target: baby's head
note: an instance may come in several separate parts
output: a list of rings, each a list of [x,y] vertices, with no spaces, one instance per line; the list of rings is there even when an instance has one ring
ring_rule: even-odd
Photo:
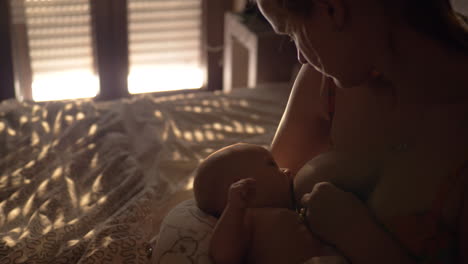
[[[252,202],[252,207],[280,207],[289,208],[292,206],[291,191],[291,178],[279,168],[273,158],[270,152],[264,148],[256,145],[246,144],[236,144],[224,148],[213,153],[202,162],[195,172],[194,189],[194,194],[198,207],[205,212],[216,217],[220,216],[226,205],[230,185],[242,179],[248,178],[252,178],[256,180],[256,189],[255,196]]]

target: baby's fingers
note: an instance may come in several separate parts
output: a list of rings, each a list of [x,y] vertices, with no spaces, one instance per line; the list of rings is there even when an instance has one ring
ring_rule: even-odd
[[[301,199],[301,205],[304,207],[308,207],[311,197],[311,193],[306,193],[306,195],[305,193]]]

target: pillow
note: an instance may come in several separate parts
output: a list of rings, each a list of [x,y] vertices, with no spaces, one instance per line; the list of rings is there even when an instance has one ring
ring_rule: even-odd
[[[202,264],[214,264],[209,255],[209,245],[212,233],[217,220],[213,217],[204,213],[198,208],[194,199],[190,199],[181,203],[172,209],[162,222],[159,237],[154,251],[155,253],[153,263],[164,264],[183,264],[187,263]]]
[[[215,218],[204,213],[198,208],[194,199],[190,199],[181,203],[169,212],[162,222],[160,231],[159,238],[154,249],[155,253],[151,263],[162,264],[214,264],[209,255],[209,245],[216,222]],[[325,256],[323,257],[314,257],[303,264],[349,264],[346,259],[340,256]]]

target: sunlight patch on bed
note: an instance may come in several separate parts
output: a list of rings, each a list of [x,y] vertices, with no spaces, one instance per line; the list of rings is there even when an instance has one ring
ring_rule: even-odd
[[[67,185],[67,189],[71,200],[71,204],[76,208],[78,207],[78,202],[75,188],[75,184],[73,180],[72,181],[69,177],[65,177],[66,183]]]
[[[38,157],[38,161],[42,161],[40,160],[44,159],[48,152],[50,147],[51,146],[47,145],[43,147],[41,151],[41,152]]]
[[[190,177],[188,180],[188,181],[185,187],[185,190],[192,190],[193,188],[194,181],[194,177]]]
[[[182,156],[180,152],[179,151],[175,151],[174,153],[173,151],[173,155],[172,159],[175,160],[181,160],[182,158]]]
[[[242,99],[241,101],[240,99],[239,105],[244,107],[248,107],[250,105],[248,101],[244,99]]]
[[[28,200],[23,208],[22,213],[22,214],[25,218],[31,211],[32,206],[35,198],[35,194],[32,194],[30,198]]]
[[[40,143],[40,139],[36,131],[33,131],[31,137],[31,145],[32,147],[36,146]]]
[[[97,168],[98,163],[99,159],[99,153],[96,152],[93,157],[91,161],[91,165],[90,165],[92,169]]]
[[[28,122],[29,120],[27,116],[23,115],[22,117],[21,115],[19,122],[20,120],[20,125],[22,125]]]
[[[9,212],[7,217],[7,221],[10,222],[14,221],[20,214],[21,210],[19,207],[18,207],[14,209]]]
[[[234,131],[233,127],[226,125],[225,124],[224,129],[225,131],[231,133]]]
[[[42,120],[41,124],[43,128],[46,133],[50,133],[51,130],[49,124],[47,122],[43,121]]]
[[[11,128],[8,128],[7,131],[8,135],[11,136],[16,136],[16,134],[17,134],[15,130]]]
[[[193,137],[191,132],[187,131],[185,131],[184,134],[185,141],[186,140],[190,142],[194,141],[193,140]]]
[[[19,238],[20,240],[25,238],[29,236],[30,235],[30,231],[26,229],[26,231],[25,229]]]
[[[244,128],[241,123],[237,121],[233,121],[233,123],[236,133],[244,133]]]
[[[75,239],[76,240],[71,240],[67,241],[67,245],[68,247],[72,247],[78,244],[79,242],[79,240]]]
[[[96,193],[100,192],[102,188],[101,183],[103,176],[102,172],[95,180],[92,186],[92,191]]]
[[[55,119],[53,129],[54,129],[53,131],[55,135],[57,135],[59,134],[61,130],[61,125],[62,115],[63,113],[61,109],[57,114]]]
[[[255,130],[253,126],[249,124],[246,124],[245,127],[246,132],[249,134],[254,134],[255,132]]]
[[[51,231],[52,229],[52,225],[50,224],[48,225],[44,228],[42,232],[43,234],[44,235]]]
[[[255,129],[258,134],[264,134],[265,133],[265,129],[262,127],[257,125],[256,124]]]
[[[51,200],[49,199],[47,200],[40,205],[39,209],[42,211],[45,211],[49,208],[47,208],[51,202]],[[47,220],[49,219],[46,216]],[[43,216],[41,215],[40,215],[41,217]]]
[[[33,115],[37,115],[35,114],[40,110],[40,106],[36,104],[34,105],[33,106],[31,110],[31,114]]]
[[[12,238],[9,236],[4,236],[6,237],[2,237],[4,238],[2,239],[5,244],[9,247],[14,247],[16,245],[16,241]]]
[[[104,204],[107,200],[107,196],[104,196],[100,198],[97,203],[100,205]]]
[[[255,120],[259,120],[260,118],[260,116],[256,114],[251,114],[250,117],[251,118]]]
[[[9,197],[10,202],[11,201],[18,199],[21,192],[21,190],[19,190],[15,192]],[[17,179],[15,179],[13,183],[13,187],[14,186],[20,185],[19,184],[21,181]]]
[[[64,108],[67,112],[68,111],[72,109],[73,108],[73,104],[71,103],[67,103]]]
[[[204,137],[203,133],[199,130],[195,130],[194,133],[195,138],[197,141],[198,142],[202,142],[204,141]]]
[[[90,128],[88,132],[88,136],[92,136],[96,134],[98,128],[97,124],[93,124]]]
[[[42,197],[45,193],[48,186],[49,180],[50,179],[45,179],[39,186],[37,191],[38,197]]]
[[[20,227],[16,227],[18,228],[15,228],[9,231],[9,232],[13,233],[18,234],[22,233],[22,228]]]
[[[28,169],[33,167],[36,163],[36,161],[32,160],[33,161],[30,161],[25,165],[26,166],[24,167]]]
[[[48,114],[48,110],[45,108],[43,108],[42,111],[42,117],[43,119],[47,119]]]
[[[156,116],[159,120],[163,120],[163,116],[161,111],[157,110],[154,112],[155,118]]]
[[[95,230],[94,229],[90,231],[84,236],[84,239],[88,239],[92,238],[95,233]]]
[[[63,169],[60,165],[60,167],[56,168],[53,173],[51,178],[53,179],[51,180],[56,180],[60,179],[60,178],[63,174]]]
[[[57,147],[59,143],[59,139],[55,139],[52,143],[52,147]]]
[[[172,120],[170,123],[175,136],[180,139],[181,137],[182,139],[182,134],[178,127],[176,125]]]
[[[219,133],[218,134],[217,132],[216,137],[218,140],[223,140],[225,137],[223,134]]]
[[[9,181],[9,176],[7,175],[3,175],[0,179],[0,188],[5,188],[7,185]]]
[[[207,139],[207,140],[211,141],[215,140],[215,136],[213,132],[214,131],[209,130],[206,130],[205,132],[205,136]]]
[[[75,143],[76,145],[80,145],[84,142],[85,138],[83,137],[79,138],[78,138]]]
[[[212,106],[214,106],[216,108],[220,108],[221,107],[221,103],[217,100],[213,100],[212,102]]]
[[[68,225],[72,225],[76,224],[79,220],[80,219],[76,218],[71,220],[66,224]]]
[[[103,248],[107,248],[113,240],[110,236],[106,236],[103,240],[102,244]]]
[[[82,112],[78,112],[76,116],[76,120],[82,120],[86,117]]]
[[[16,169],[12,174],[12,177],[18,177],[21,173],[23,169],[21,168]]]
[[[83,207],[81,208],[88,206],[89,202],[90,202],[90,198],[91,194],[89,192],[85,194],[81,197],[80,202],[80,207]]]
[[[65,225],[64,220],[64,216],[63,211],[59,211],[57,217],[54,222],[53,227],[54,229],[58,229],[64,226]]]
[[[214,125],[213,123],[213,128],[216,130],[222,130],[222,125],[219,123],[215,123]]]
[[[198,106],[194,107],[194,112],[199,113],[201,113],[203,111],[202,107]]]
[[[66,115],[65,118],[65,120],[69,126],[70,125],[73,124],[74,120],[75,122],[74,116],[70,115]]]

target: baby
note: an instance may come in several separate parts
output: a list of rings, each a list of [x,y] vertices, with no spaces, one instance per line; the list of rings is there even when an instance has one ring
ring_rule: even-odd
[[[212,237],[210,252],[216,264],[235,263],[305,263],[314,257],[340,255],[313,236],[302,221],[302,216],[295,211],[303,194],[311,191],[314,184],[321,181],[334,180],[338,178],[333,171],[336,166],[336,160],[340,160],[340,155],[332,154],[326,154],[316,159],[315,164],[306,168],[308,174],[321,173],[320,177],[297,177],[293,180],[292,176],[288,171],[279,168],[268,150],[259,146],[246,144],[238,144],[221,149],[214,153],[201,163],[195,173],[194,192],[197,204],[202,211],[219,218]],[[337,256],[335,263],[346,263],[345,259]],[[272,250],[272,242],[275,238],[278,243],[276,250]],[[270,225],[279,221],[281,225],[274,227]]]

